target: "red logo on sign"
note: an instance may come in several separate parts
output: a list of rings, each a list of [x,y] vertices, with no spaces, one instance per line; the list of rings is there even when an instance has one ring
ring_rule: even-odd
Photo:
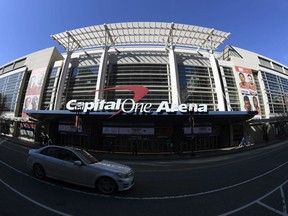
[[[110,87],[104,89],[96,90],[97,91],[101,91],[118,90],[129,90],[134,92],[134,96],[133,99],[136,103],[137,102],[140,100],[148,93],[149,89],[145,87],[141,86],[123,85],[125,86]],[[110,117],[110,118],[120,113],[122,110],[120,109],[119,111]]]

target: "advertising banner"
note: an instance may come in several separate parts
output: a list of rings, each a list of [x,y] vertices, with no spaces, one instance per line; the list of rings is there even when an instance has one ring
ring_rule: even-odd
[[[35,110],[39,109],[39,99],[41,92],[44,80],[45,72],[46,72],[46,68],[40,68],[38,69],[34,69],[31,74],[26,92],[25,100],[24,101],[23,110]],[[23,112],[22,113],[22,117],[25,118],[28,116]]]
[[[257,118],[261,118],[261,110],[259,104],[259,100],[257,92],[257,90],[253,74],[251,69],[235,66],[236,73],[235,80],[236,78],[236,83],[238,86],[238,88],[241,93],[240,102],[242,111],[258,111],[258,115],[254,116]]]

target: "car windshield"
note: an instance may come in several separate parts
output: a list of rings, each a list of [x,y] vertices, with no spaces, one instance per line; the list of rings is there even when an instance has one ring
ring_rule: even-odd
[[[78,149],[76,150],[75,150],[80,158],[84,161],[89,164],[96,163],[98,162],[98,160],[90,154],[84,150]]]

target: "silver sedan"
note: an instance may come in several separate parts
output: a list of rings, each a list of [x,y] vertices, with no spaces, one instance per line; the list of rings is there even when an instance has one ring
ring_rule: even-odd
[[[130,189],[134,184],[134,174],[131,168],[127,166],[109,161],[104,160],[100,161],[84,150],[80,149],[50,145],[51,146],[46,146],[39,149],[33,149],[29,150],[29,155],[26,164],[32,170],[35,177],[41,179],[48,177],[80,185],[99,189],[100,192],[107,194],[111,194],[117,191],[122,191]]]

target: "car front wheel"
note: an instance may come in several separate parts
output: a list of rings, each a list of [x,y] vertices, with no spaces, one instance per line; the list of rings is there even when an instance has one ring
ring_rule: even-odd
[[[43,167],[39,164],[35,164],[33,167],[33,173],[36,178],[40,179],[44,179],[45,177],[45,171]]]
[[[101,192],[105,194],[112,194],[116,192],[118,188],[117,187],[116,183],[115,182],[112,178],[107,177],[103,177],[99,179],[96,184],[97,189]]]

